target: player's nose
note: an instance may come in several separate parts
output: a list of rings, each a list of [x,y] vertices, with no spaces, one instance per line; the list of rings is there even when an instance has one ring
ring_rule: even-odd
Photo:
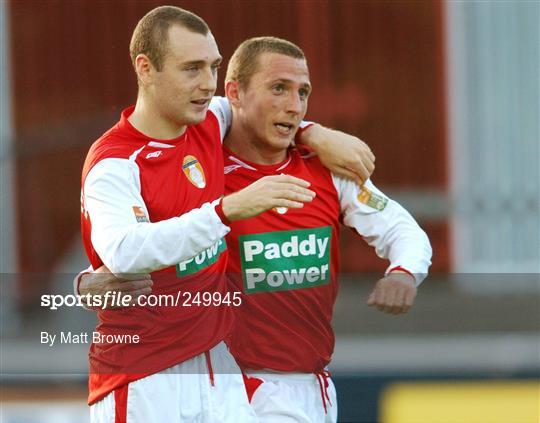
[[[213,69],[208,69],[203,72],[202,73],[199,88],[204,91],[210,91],[214,92],[217,88],[217,77],[213,71],[211,70]]]
[[[301,113],[303,108],[303,104],[302,100],[298,94],[296,93],[292,93],[288,96],[287,103],[287,112],[290,113],[299,114]]]

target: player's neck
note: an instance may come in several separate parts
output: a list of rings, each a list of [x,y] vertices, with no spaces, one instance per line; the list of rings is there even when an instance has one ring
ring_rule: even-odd
[[[224,145],[232,152],[240,158],[255,164],[268,165],[278,164],[284,161],[287,157],[287,149],[278,150],[269,148],[264,148],[264,142],[260,142],[254,138],[254,135],[248,131],[243,129],[240,125],[236,124],[233,118],[233,123],[224,141]]]
[[[171,140],[176,138],[183,134],[186,129],[186,125],[181,126],[167,118],[159,114],[158,108],[152,106],[151,102],[144,98],[144,96],[139,96],[133,113],[129,116],[128,121],[140,132],[151,138],[158,140]]]

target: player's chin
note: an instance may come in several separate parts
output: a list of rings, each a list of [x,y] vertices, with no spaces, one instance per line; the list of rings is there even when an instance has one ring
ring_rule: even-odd
[[[292,142],[287,140],[276,140],[274,139],[266,146],[270,148],[270,150],[276,153],[281,152],[283,152],[292,146]]]
[[[288,136],[290,137],[285,137],[282,141],[281,139],[281,144],[283,147],[284,148],[288,148],[293,145],[294,139],[296,137],[292,136]]]
[[[269,138],[272,140],[272,146],[276,149],[286,149],[291,146],[294,140],[294,134],[289,135],[285,135],[279,134],[277,135],[273,134],[275,135]]]
[[[186,119],[186,123],[189,124],[197,124],[202,122],[206,117],[207,109],[203,110],[205,111],[193,111],[189,113],[187,113],[185,117]]]

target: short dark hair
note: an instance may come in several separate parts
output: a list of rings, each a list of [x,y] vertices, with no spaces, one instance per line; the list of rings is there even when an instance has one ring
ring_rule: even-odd
[[[179,25],[193,32],[205,35],[210,31],[208,26],[204,20],[191,12],[175,6],[160,6],[147,13],[138,23],[133,32],[130,44],[130,54],[133,65],[135,68],[135,59],[140,54],[145,54],[153,65],[159,72],[162,68],[164,60],[167,53],[168,39],[168,31],[171,26],[175,25]]]
[[[301,48],[289,41],[269,36],[251,38],[241,43],[232,56],[228,64],[225,82],[233,80],[238,82],[243,88],[247,87],[253,74],[257,71],[259,63],[258,57],[264,53],[274,53],[281,54],[295,58],[305,60],[305,56]]]

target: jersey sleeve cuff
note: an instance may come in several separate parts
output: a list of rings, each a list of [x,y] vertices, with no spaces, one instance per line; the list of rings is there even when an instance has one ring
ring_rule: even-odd
[[[73,281],[73,290],[75,295],[81,295],[80,292],[79,288],[82,276],[86,274],[88,274],[92,272],[92,268],[88,266],[88,268],[82,271],[77,275],[75,277]]]
[[[82,276],[88,274],[92,273],[92,268],[91,266],[86,269],[82,271],[77,275],[75,277],[73,281],[73,286],[74,294],[77,296],[81,296],[79,288]],[[83,300],[82,302],[83,308],[87,310],[91,311],[93,310],[89,308]]]
[[[402,266],[398,265],[399,266],[392,266],[387,269],[385,273],[385,277],[389,274],[394,271],[398,271],[403,272],[408,274],[413,278],[415,282],[415,286],[418,286],[427,276],[427,274],[417,273],[410,270]]]
[[[301,121],[301,122],[297,131],[298,134],[300,134],[304,131],[315,124],[311,121]]]
[[[295,135],[294,141],[292,142],[296,145],[297,144],[302,144],[300,139],[303,132],[307,129],[314,125],[314,122],[308,121],[302,121],[299,126]]]
[[[220,199],[218,203],[217,203],[215,207],[215,211],[218,216],[223,224],[227,226],[230,226],[231,222],[232,223],[225,215],[223,211],[222,204],[222,199]]]

